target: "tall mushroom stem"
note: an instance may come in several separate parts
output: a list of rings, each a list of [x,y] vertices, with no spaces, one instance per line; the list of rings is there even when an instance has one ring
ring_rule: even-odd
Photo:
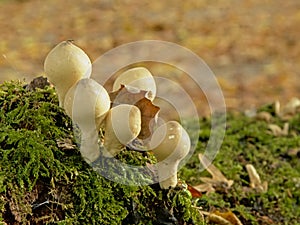
[[[81,132],[81,140],[80,151],[82,155],[86,162],[91,163],[97,159],[100,155],[100,152],[98,144],[99,127],[100,127],[110,107],[110,101],[109,96],[105,89],[99,84],[95,81],[91,79],[82,79],[75,84],[68,92],[65,99],[65,109],[67,114],[71,117],[74,124],[77,124]]]

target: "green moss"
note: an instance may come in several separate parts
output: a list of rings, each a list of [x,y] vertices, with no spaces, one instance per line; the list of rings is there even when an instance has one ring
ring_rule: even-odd
[[[210,176],[207,171],[200,172],[198,153],[202,153],[205,149],[211,133],[210,126],[210,119],[204,118],[200,121],[201,132],[195,153],[178,174],[182,181],[182,185],[172,190],[161,190],[158,185],[130,186],[113,182],[102,176],[85,163],[76,147],[64,149],[57,144],[57,140],[69,139],[75,144],[72,123],[58,104],[58,100],[52,87],[28,91],[21,82],[6,82],[0,86],[0,220],[10,224],[78,224],[164,224],[169,217],[169,224],[174,224],[176,219],[179,225],[186,223],[205,224],[195,206],[207,211],[216,209],[221,211],[232,210],[244,224],[267,224],[266,217],[272,220],[274,224],[299,224],[300,186],[300,173],[299,154],[289,154],[290,150],[300,148],[300,114],[284,121],[275,116],[274,105],[266,105],[258,111],[268,110],[273,116],[271,122],[282,126],[286,121],[290,126],[289,135],[276,137],[268,129],[268,123],[236,113],[227,115],[226,135],[214,163],[228,179],[235,180],[231,189],[220,189],[209,195],[204,194],[201,198],[192,199],[190,192],[186,189],[184,181],[192,185],[201,184],[199,176]],[[150,153],[141,153],[133,151],[123,151],[117,156],[118,160],[127,164],[144,166],[156,160]],[[253,164],[263,181],[268,181],[268,192],[259,193],[249,189],[249,178],[245,168],[248,163]],[[110,176],[115,176],[122,168],[111,161],[103,159],[99,162]],[[145,183],[151,176],[136,177],[128,170],[122,174],[129,179],[139,179],[141,184]]]
[[[226,134],[221,147],[214,163],[227,178],[234,180],[233,188],[224,192],[220,191],[211,195],[205,196],[197,204],[209,210],[215,209],[224,210],[230,210],[236,213],[241,219],[244,224],[263,224],[262,220],[263,216],[267,216],[276,224],[300,224],[300,213],[299,209],[300,201],[300,170],[299,155],[288,155],[290,149],[300,149],[300,118],[299,113],[288,121],[284,121],[277,117],[272,117],[272,122],[282,127],[284,122],[289,122],[290,126],[289,135],[276,137],[268,129],[268,123],[254,118],[249,118],[241,114],[231,114],[227,115],[227,125]],[[210,176],[206,171],[199,173],[199,161],[197,158],[197,153],[203,152],[209,138],[210,126],[210,121],[205,119],[201,123],[201,129],[198,147],[193,157],[189,162],[180,172],[181,177],[192,184],[197,184],[201,183],[199,176]],[[249,178],[245,168],[245,164],[253,164],[262,180],[268,182],[268,192],[261,194],[254,191],[245,191],[245,187],[249,187]],[[274,111],[273,106],[264,106],[264,110]]]
[[[192,201],[185,188],[180,188],[170,191],[162,191],[157,185],[145,186],[129,186],[113,182],[101,176],[83,161],[77,148],[66,149],[58,147],[57,140],[71,139],[75,143],[71,121],[59,106],[54,89],[48,86],[42,89],[30,90],[26,88],[19,82],[6,82],[0,86],[0,169],[0,221],[4,221],[10,224],[44,224],[48,223],[69,224],[153,224],[168,217],[168,213],[176,218],[180,224],[197,217],[192,207]],[[124,151],[118,155],[118,159],[125,163],[133,165],[144,165],[155,162],[152,154],[130,151]],[[114,176],[114,165],[106,162],[111,174],[109,175]],[[166,209],[166,215],[159,214],[162,209]]]

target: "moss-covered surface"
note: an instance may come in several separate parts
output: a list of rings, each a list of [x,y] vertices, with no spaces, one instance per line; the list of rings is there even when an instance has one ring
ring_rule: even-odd
[[[296,114],[287,120],[281,119],[275,115],[274,103],[263,107],[259,111],[269,112],[272,116],[270,121],[257,119],[256,117],[250,118],[241,113],[229,113],[227,116],[227,123],[226,134],[220,150],[213,163],[229,179],[234,180],[234,184],[229,190],[221,188],[215,193],[208,195],[204,195],[198,203],[199,206],[205,206],[207,210],[233,211],[240,219],[245,224],[300,224],[300,113]],[[208,176],[207,171],[197,175],[199,165],[199,161],[197,157],[193,157],[189,163],[180,171],[181,177],[191,184],[199,184],[199,176]],[[268,182],[268,190],[264,193],[259,192],[249,188],[249,176],[244,166],[248,164],[253,164],[260,176],[261,180]],[[210,120],[202,120],[201,125],[202,131],[199,137],[200,141],[195,155],[203,151],[206,143],[209,138],[209,134]],[[282,136],[277,136],[272,133],[268,126],[270,123],[279,125],[281,128],[285,122],[289,122],[289,131],[288,135]]]
[[[128,186],[113,182],[102,177],[83,161],[77,148],[70,148],[58,147],[58,141],[74,139],[71,121],[58,106],[58,102],[53,88],[48,86],[42,89],[25,88],[21,82],[8,82],[0,85],[0,157],[1,161],[0,168],[0,221],[4,221],[8,224],[43,224],[47,223],[70,224],[159,224],[163,221],[172,220],[182,224],[189,221],[196,220],[196,213],[192,217],[191,197],[186,188],[180,188],[170,191],[161,191],[157,185],[147,186]],[[154,158],[151,154],[131,151],[125,151],[118,155],[119,159],[130,164],[143,165],[153,162]]]
[[[160,190],[157,185],[145,186],[128,186],[113,182],[102,177],[83,161],[76,147],[65,148],[57,144],[59,140],[70,140],[74,142],[73,131],[71,122],[62,109],[58,107],[58,102],[53,88],[49,87],[34,90],[26,88],[19,82],[8,82],[0,85],[0,221],[10,224],[125,224],[204,224],[201,215],[195,207],[208,211],[215,210],[223,211],[232,210],[244,224],[290,224],[300,224],[300,152],[300,115],[296,114],[289,120],[290,130],[288,135],[276,137],[268,129],[268,122],[247,117],[242,114],[229,114],[227,118],[227,127],[225,139],[214,163],[228,179],[234,180],[233,186],[229,189],[220,188],[214,193],[193,199],[184,184],[174,190],[166,191]],[[199,162],[197,154],[204,151],[210,132],[210,119],[202,119],[197,151],[179,173],[180,178],[193,186],[200,183],[199,176],[208,176],[207,172],[199,172]],[[267,181],[269,186],[267,192],[261,193],[249,188],[249,178],[245,168],[248,163],[253,164],[263,181]],[[154,162],[153,156],[149,153],[142,153],[131,151],[123,151],[118,158],[131,164],[142,165]],[[274,115],[273,105],[263,108],[273,114],[272,123],[282,126],[284,121]]]

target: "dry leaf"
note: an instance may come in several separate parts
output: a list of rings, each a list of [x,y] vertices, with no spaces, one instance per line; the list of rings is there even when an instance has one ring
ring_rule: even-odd
[[[63,150],[72,150],[76,148],[76,145],[73,144],[72,140],[68,138],[63,138],[65,139],[60,139],[56,141],[58,147],[62,149]]]
[[[286,122],[283,127],[284,128],[282,128],[275,124],[269,124],[268,127],[271,131],[271,133],[275,136],[284,136],[288,135],[289,127],[289,123]]]
[[[201,184],[193,187],[200,192],[207,192],[207,194],[213,192],[217,190],[225,191],[231,187],[233,183],[233,180],[229,180],[222,174],[220,170],[216,168],[213,164],[210,164],[210,163],[206,157],[200,153],[198,156],[200,161],[200,162],[212,176],[212,178],[206,177],[200,177],[200,180],[205,184]]]
[[[252,164],[247,164],[246,167],[246,169],[248,173],[250,181],[250,187],[260,192],[266,192],[268,187],[267,181],[262,183],[260,177],[255,168]]]
[[[112,107],[115,105],[123,104],[127,104],[134,105],[139,101],[145,97],[147,93],[147,91],[139,90],[131,88],[126,87],[125,85],[121,85],[120,89],[119,89],[116,91],[109,93],[110,99],[111,99]]]
[[[293,115],[296,113],[298,108],[300,108],[300,100],[297,98],[293,98],[282,108],[281,113],[282,116]]]
[[[193,198],[201,198],[202,197],[202,193],[192,186],[190,185],[187,186],[187,187],[191,194]]]
[[[208,220],[208,222],[213,222],[214,224],[223,225],[243,225],[241,221],[239,220],[235,214],[230,211],[224,213],[218,212],[220,211],[211,212],[207,212],[199,210],[199,211],[201,214],[202,215],[207,216]]]
[[[274,106],[275,110],[275,114],[276,116],[280,116],[280,102],[279,101],[275,101]]]
[[[215,212],[214,213],[214,214],[221,217],[230,222],[230,224],[235,225],[242,225],[241,221],[240,221],[234,213],[230,211],[222,213],[222,212],[217,211]]]
[[[281,118],[284,119],[288,119],[292,116],[299,112],[300,108],[300,99],[296,98],[292,98],[287,104],[282,107],[280,107],[280,105],[279,101],[276,101],[275,104],[275,114]]]
[[[156,121],[156,118],[160,108],[157,106],[153,105],[153,104],[149,99],[145,97],[147,95],[147,91],[139,90],[138,92],[136,89],[128,89],[123,85],[122,84],[120,89],[114,92],[110,93],[110,98],[112,102],[112,107],[116,104],[129,104],[137,106],[140,109],[141,113],[141,131],[138,137],[140,139],[145,139],[149,137],[151,135],[150,124],[152,121]],[[134,90],[134,92],[130,92],[133,91]]]
[[[268,112],[262,111],[264,112],[261,112],[257,113],[256,118],[256,119],[261,120],[263,120],[269,123],[271,121],[272,115]]]

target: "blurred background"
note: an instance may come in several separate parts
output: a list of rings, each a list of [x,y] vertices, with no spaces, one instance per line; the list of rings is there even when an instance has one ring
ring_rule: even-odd
[[[173,42],[188,48],[194,52],[204,60],[215,74],[223,91],[228,109],[241,110],[252,108],[278,100],[285,103],[292,97],[300,97],[300,81],[299,77],[300,65],[300,0],[283,1],[277,0],[190,0],[186,1],[178,0],[155,1],[135,0],[27,0],[20,1],[12,0],[0,0],[0,83],[6,80],[19,79],[29,82],[33,78],[43,74],[43,62],[48,52],[58,43],[64,40],[71,39],[89,55],[92,61],[107,51],[122,44],[135,41],[153,39]],[[171,68],[165,67],[165,74]],[[181,79],[177,72],[177,79]],[[186,80],[182,77],[182,84]],[[198,92],[193,97],[197,98]]]

